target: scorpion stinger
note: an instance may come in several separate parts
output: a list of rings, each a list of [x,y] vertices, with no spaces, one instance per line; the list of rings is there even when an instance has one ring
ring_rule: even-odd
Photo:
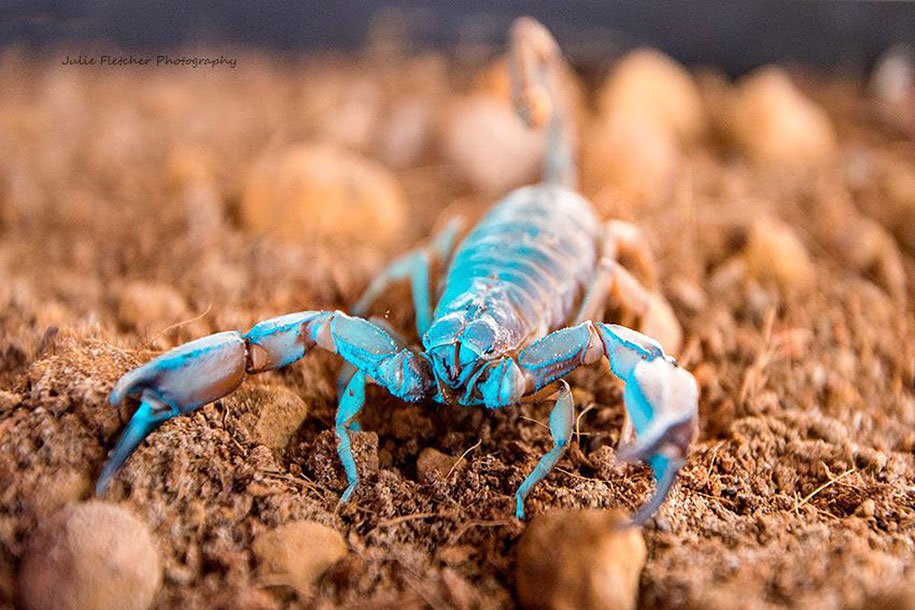
[[[540,22],[528,17],[522,17],[515,20],[510,34],[510,71],[513,101],[520,117],[531,127],[547,127],[546,153],[543,182],[573,188],[578,184],[573,154],[572,124],[560,89],[565,63],[557,43],[548,30]]]

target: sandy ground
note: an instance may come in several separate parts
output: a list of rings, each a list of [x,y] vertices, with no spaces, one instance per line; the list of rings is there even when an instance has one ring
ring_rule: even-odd
[[[448,126],[460,120],[456,104],[471,90],[499,109],[507,108],[498,73],[428,55],[376,65],[374,58],[281,62],[245,54],[235,70],[84,69],[31,60],[9,50],[0,59],[0,106],[0,555],[0,606],[15,605],[18,571],[32,533],[67,503],[88,500],[101,466],[135,404],[112,409],[105,399],[117,377],[162,350],[199,336],[292,311],[347,307],[386,260],[416,244],[456,212],[475,218],[512,183],[536,178],[499,151],[530,148],[512,125],[458,145]],[[915,142],[854,83],[803,77],[800,86],[828,123],[825,145],[775,138],[789,149],[773,153],[729,123],[732,86],[712,72],[699,77],[699,128],[654,139],[647,127],[624,155],[585,149],[583,189],[603,215],[633,220],[644,229],[658,263],[657,289],[669,299],[685,331],[679,358],[701,383],[700,434],[670,500],[643,532],[649,552],[639,592],[639,608],[853,608],[911,601],[915,551],[915,247],[908,232],[915,221]],[[135,453],[103,499],[128,507],[151,531],[164,572],[154,608],[397,607],[502,608],[516,605],[516,546],[526,526],[512,516],[512,493],[549,444],[546,401],[495,412],[428,405],[408,406],[372,388],[355,443],[364,481],[352,503],[337,507],[345,481],[334,450],[335,357],[316,353],[287,369],[251,379],[226,399],[166,423]],[[325,141],[377,161],[367,187],[345,186],[368,189],[371,209],[376,180],[395,180],[392,210],[367,221],[369,211],[324,210],[321,223],[302,223],[300,239],[249,230],[254,216],[277,214],[267,203],[251,204],[252,188],[250,174],[288,145]],[[648,469],[613,465],[623,415],[620,386],[602,366],[571,375],[581,416],[571,451],[527,502],[533,515],[554,508],[636,508],[652,489]],[[272,581],[253,542],[283,524],[307,518],[340,531],[350,551],[320,578],[312,595]],[[599,128],[603,71],[580,80],[583,140]],[[415,341],[407,288],[397,286],[374,309]],[[417,468],[418,456],[429,447],[462,461],[453,470]],[[301,201],[307,219],[325,200],[312,194]],[[628,320],[613,306],[607,320]]]

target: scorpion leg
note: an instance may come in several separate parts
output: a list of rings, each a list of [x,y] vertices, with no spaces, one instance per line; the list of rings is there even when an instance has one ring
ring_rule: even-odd
[[[525,479],[516,492],[516,515],[520,520],[525,518],[524,502],[533,487],[547,476],[565,452],[571,438],[574,415],[574,404],[571,391],[567,383],[563,379],[560,392],[549,418],[549,427],[553,441],[553,448],[541,458],[535,468]]]
[[[359,481],[355,459],[353,454],[349,432],[358,429],[356,419],[365,402],[365,373],[357,370],[352,376],[340,399],[336,416],[335,431],[338,441],[337,451],[343,465],[347,478],[348,486],[339,499],[344,502],[349,500]]]
[[[636,262],[649,284],[655,283],[656,271],[652,255],[640,229],[631,223],[620,221],[610,221],[606,225],[600,260],[575,319],[575,323],[602,318],[607,299],[611,294],[624,308],[641,317],[640,331],[656,338],[669,350],[678,351],[682,337],[682,331],[672,309],[663,296],[656,292],[648,290],[623,267],[616,261],[621,254],[630,257]]]
[[[614,263],[610,291],[614,298],[624,307],[639,316],[641,320],[639,326],[640,330],[649,336],[654,337],[669,350],[674,351],[679,350],[682,340],[682,329],[670,305],[664,296],[656,292],[648,290],[624,268],[619,263]]]
[[[517,360],[518,373],[501,375],[493,381],[509,387],[484,389],[484,393],[513,400],[565,376],[577,367],[595,363],[605,356],[609,361],[611,371],[625,383],[623,395],[626,409],[637,435],[636,443],[620,449],[620,458],[627,461],[645,460],[652,466],[656,480],[656,490],[652,500],[632,518],[634,523],[644,523],[664,501],[682,464],[696,428],[698,392],[695,380],[691,374],[678,366],[673,358],[667,355],[657,341],[639,332],[617,325],[587,322],[555,331],[535,342],[520,353]]]
[[[331,311],[309,311],[286,315],[258,323],[245,335],[235,331],[219,333],[180,346],[127,373],[116,384],[109,399],[114,406],[129,398],[139,399],[141,403],[102,470],[96,489],[97,493],[103,493],[112,477],[146,436],[167,419],[196,409],[229,394],[241,384],[247,373],[258,373],[287,366],[301,358],[314,346],[340,355],[359,370],[358,381],[350,383],[352,394],[344,393],[341,407],[345,424],[350,428],[364,394],[360,386],[366,374],[398,398],[414,402],[421,400],[432,386],[431,375],[426,362],[412,351],[400,347],[384,329],[366,320]],[[350,464],[344,459],[348,477]]]
[[[364,315],[377,297],[393,282],[409,278],[415,310],[417,330],[420,337],[426,332],[432,321],[432,304],[430,294],[430,266],[434,260],[445,261],[449,256],[455,244],[457,234],[462,224],[462,220],[457,218],[450,221],[442,231],[437,234],[430,245],[406,254],[395,260],[371,282],[357,303],[353,306],[352,311],[355,315]]]
[[[364,316],[372,304],[387,288],[393,282],[410,278],[412,296],[416,318],[417,332],[421,338],[432,322],[432,307],[430,293],[430,267],[433,260],[446,261],[453,249],[457,235],[463,223],[462,218],[454,218],[434,237],[428,246],[408,253],[395,260],[372,281],[352,309],[353,315]],[[338,375],[337,386],[339,397],[347,386],[355,370],[352,365],[345,363]],[[388,330],[400,342],[399,336],[392,332],[387,322],[373,317],[372,321]]]
[[[338,399],[342,400],[345,391],[351,379],[358,369],[348,361],[344,360],[337,378],[337,393]],[[399,332],[395,330],[387,320],[378,316],[371,316],[369,321],[387,332],[395,342],[399,349],[403,349],[407,347],[408,343]],[[353,421],[349,426],[350,430],[360,431],[359,421]]]
[[[625,221],[614,220],[606,222],[601,248],[601,256],[589,286],[575,319],[575,324],[593,319],[601,319],[611,288],[614,266],[620,255],[630,256],[637,263],[650,286],[656,282],[656,270],[651,252],[641,231],[636,225]]]

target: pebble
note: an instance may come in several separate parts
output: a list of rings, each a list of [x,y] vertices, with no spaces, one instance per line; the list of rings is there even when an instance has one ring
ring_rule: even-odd
[[[660,201],[670,197],[680,163],[680,153],[675,137],[671,131],[643,118],[618,113],[599,118],[583,135],[582,170],[584,183],[588,189],[608,188],[626,204]]]
[[[295,521],[255,537],[253,548],[261,563],[261,572],[266,582],[290,586],[305,597],[313,595],[315,585],[323,574],[332,566],[347,555],[347,547],[342,536],[336,530],[313,521]]]
[[[241,223],[253,232],[274,237],[292,243],[313,242],[389,244],[401,237],[406,218],[406,208],[400,185],[394,176],[380,164],[358,154],[329,144],[293,146],[264,154],[248,174],[240,206]]]
[[[436,102],[432,99],[418,96],[414,96],[398,100],[391,106],[384,121],[379,127],[377,138],[378,155],[387,165],[396,169],[403,169],[415,164],[422,154],[430,145],[433,133],[436,114]]]
[[[45,522],[33,533],[24,556],[19,576],[19,603],[27,610],[74,610],[90,608],[97,610],[142,610],[150,606],[161,582],[161,568],[156,548],[147,526],[130,512],[119,506],[99,501],[70,504]]]
[[[484,93],[475,93],[455,102],[447,109],[442,126],[441,143],[443,156],[448,163],[453,164],[460,174],[478,190],[488,195],[500,195],[511,189],[533,181],[539,174],[544,150],[544,130],[529,129],[516,114],[509,100]]]
[[[756,221],[751,227],[745,252],[747,268],[750,275],[761,281],[773,280],[784,288],[793,287],[803,287],[809,285],[814,277],[813,265],[803,244],[789,225],[772,219],[762,219]]]
[[[165,326],[184,321],[193,317],[185,299],[177,290],[165,283],[154,283],[137,280],[129,282],[121,289],[117,302],[117,314],[120,321],[124,324],[140,330],[147,330],[154,326]]]
[[[644,121],[673,134],[678,142],[685,145],[693,143],[705,132],[707,121],[700,92],[694,79],[686,69],[674,60],[657,50],[645,48],[632,51],[618,63],[598,94],[598,103],[603,116],[622,116],[626,121],[635,120]]]
[[[420,483],[429,483],[431,477],[445,477],[451,470],[459,459],[431,447],[427,447],[422,450],[418,456],[416,465],[417,473],[417,477]]]
[[[284,449],[291,438],[308,414],[308,405],[299,395],[285,387],[275,386],[267,388],[251,388],[244,394],[245,399],[251,401],[251,410],[239,416],[239,423],[255,441],[273,449]]]
[[[745,77],[731,97],[729,117],[724,126],[726,133],[740,150],[758,165],[790,168],[819,166],[832,160],[836,154],[837,145],[834,127],[825,112],[796,88],[787,73],[776,67],[765,67]]]
[[[517,573],[517,595],[522,606],[531,610],[569,610],[612,609],[633,610],[637,604],[639,577],[647,556],[647,549],[640,530],[636,528],[618,529],[627,517],[621,511],[585,510],[555,510],[534,517],[523,534],[518,546]]]

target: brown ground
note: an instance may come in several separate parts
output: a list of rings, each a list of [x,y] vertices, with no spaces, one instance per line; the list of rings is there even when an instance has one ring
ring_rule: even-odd
[[[385,69],[329,59],[293,64],[244,56],[237,71],[81,69],[28,61],[7,51],[0,66],[0,255],[0,606],[13,605],[18,567],[31,532],[67,502],[89,498],[99,470],[130,411],[108,407],[105,397],[119,375],[165,348],[213,331],[248,327],[256,320],[303,309],[346,308],[383,263],[428,235],[447,207],[478,215],[495,196],[481,194],[431,147],[396,174],[404,189],[408,220],[399,243],[377,248],[366,225],[364,246],[330,247],[307,235],[292,245],[243,231],[238,211],[245,173],[264,149],[321,136],[384,159],[374,139],[355,132],[355,120],[334,121],[339,91],[365,91],[385,122],[387,103],[408,90],[436,101],[467,85],[466,70],[427,58]],[[824,106],[837,127],[838,156],[805,172],[754,166],[713,132],[680,152],[671,193],[635,203],[586,183],[585,189],[603,212],[635,220],[646,230],[659,262],[660,285],[686,329],[681,359],[702,385],[700,435],[674,493],[644,534],[650,554],[641,581],[640,606],[681,608],[860,607],[878,594],[915,578],[915,316],[912,311],[915,251],[885,236],[915,222],[902,216],[898,181],[914,179],[915,144],[876,110],[855,85],[808,80],[804,89]],[[401,403],[372,388],[356,445],[365,479],[353,503],[337,508],[343,482],[332,435],[337,360],[319,353],[283,371],[258,377],[221,402],[167,423],[135,453],[105,498],[126,505],[148,524],[160,548],[165,577],[155,607],[512,607],[514,603],[516,545],[525,525],[512,518],[512,493],[549,444],[546,402],[495,412]],[[529,499],[529,513],[560,507],[636,507],[650,492],[650,474],[642,467],[614,468],[613,456],[623,415],[619,383],[597,368],[571,376],[583,414],[575,447]],[[262,580],[253,537],[294,519],[313,519],[341,531],[352,552],[325,575],[312,601]],[[779,218],[791,227],[813,261],[809,283],[788,273],[780,284],[758,279],[742,262],[751,226],[759,218]],[[417,482],[417,456],[427,446],[464,459],[458,469]],[[400,329],[411,329],[408,291],[399,288],[377,306]],[[712,101],[721,82],[707,76],[702,92]]]

